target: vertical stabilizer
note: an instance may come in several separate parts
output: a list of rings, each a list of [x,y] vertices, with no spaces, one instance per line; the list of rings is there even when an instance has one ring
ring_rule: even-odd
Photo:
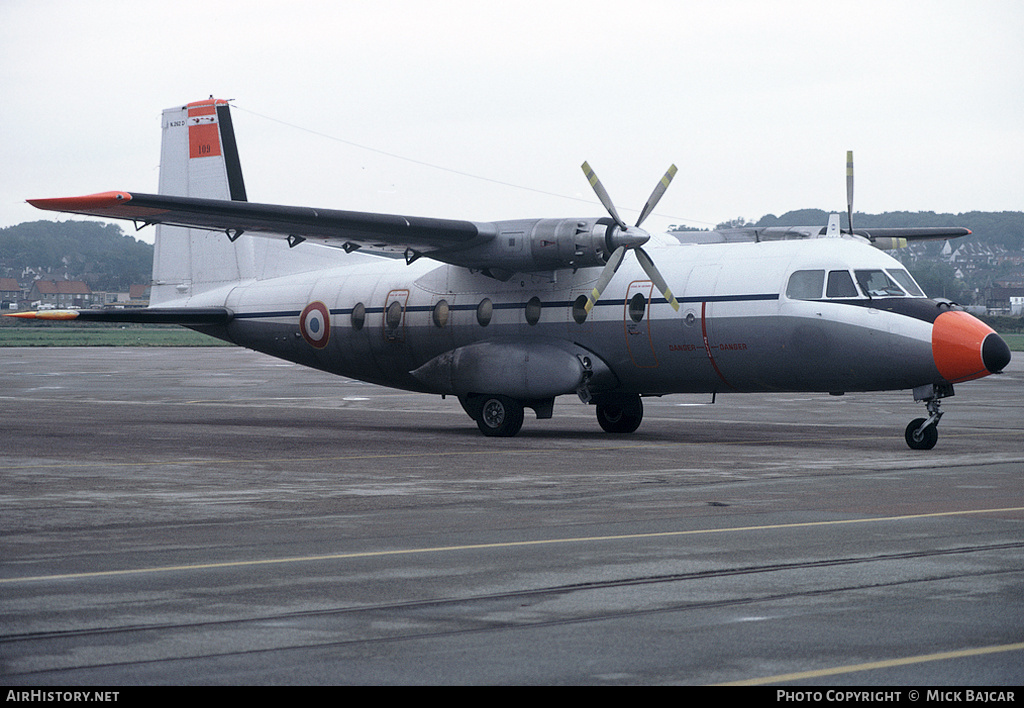
[[[167,109],[162,114],[162,142],[158,192],[167,195],[245,201],[246,195],[228,102],[212,98]],[[158,224],[156,231],[151,305],[157,306],[174,301],[185,303],[198,294],[222,288],[255,276],[254,254],[251,239],[230,240],[225,233]]]

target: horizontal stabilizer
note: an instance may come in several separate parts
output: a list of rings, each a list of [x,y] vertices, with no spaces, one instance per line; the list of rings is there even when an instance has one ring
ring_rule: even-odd
[[[154,308],[79,310],[46,310],[12,313],[5,316],[27,319],[54,320],[60,321],[75,320],[94,322],[162,324],[172,324],[188,326],[213,325],[224,325],[231,321],[233,314],[230,309],[219,307],[205,308]]]

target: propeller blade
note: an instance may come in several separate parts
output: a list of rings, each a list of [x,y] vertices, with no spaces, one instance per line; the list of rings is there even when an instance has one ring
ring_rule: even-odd
[[[847,192],[848,208],[849,232],[851,235],[854,233],[852,220],[853,208],[854,177],[853,174],[853,151],[847,151]]]
[[[588,296],[588,302],[584,307],[585,311],[589,314],[621,264],[626,251],[626,246],[619,246],[613,252],[598,279],[597,283],[592,291]]]
[[[666,282],[650,258],[643,249],[638,247],[635,251],[638,261],[643,269],[655,286],[664,296],[675,311],[679,311],[679,304],[669,288]]]
[[[655,188],[644,207],[635,225],[639,227],[647,217],[651,214],[665,192],[678,170],[673,163],[668,169]]]
[[[641,266],[652,282],[675,310],[679,312],[679,304],[651,259],[640,246],[651,237],[639,227],[653,210],[667,189],[677,171],[676,165],[672,164],[653,191],[642,211],[635,227],[627,227],[618,214],[606,190],[588,163],[584,162],[582,166],[584,173],[601,202],[619,227],[618,234],[611,229],[607,241],[608,247],[615,246],[590,295],[584,308],[588,315],[615,274],[622,262],[627,250],[633,249]]]
[[[585,160],[581,167],[592,187],[602,204],[620,228],[624,230],[628,228],[619,215],[607,192],[597,176]]]

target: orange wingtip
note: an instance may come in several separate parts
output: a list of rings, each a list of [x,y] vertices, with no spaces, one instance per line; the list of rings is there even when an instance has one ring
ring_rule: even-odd
[[[30,204],[38,209],[68,212],[87,212],[107,210],[127,204],[132,198],[128,192],[113,191],[77,197],[26,200]]]
[[[4,314],[6,316],[27,319],[58,320],[69,320],[76,319],[79,315],[77,311],[71,310],[45,310],[41,311],[34,311],[11,313]]]

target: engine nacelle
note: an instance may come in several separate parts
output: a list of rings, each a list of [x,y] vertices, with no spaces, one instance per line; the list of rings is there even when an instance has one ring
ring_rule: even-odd
[[[548,219],[535,222],[529,235],[530,259],[536,269],[546,270],[560,268],[573,268],[603,266],[614,249],[609,247],[609,237],[612,231],[618,229],[610,218],[600,219]]]
[[[460,250],[430,252],[423,255],[437,260],[478,270],[501,280],[506,279],[516,272],[529,272],[604,266],[613,250],[615,233],[620,231],[612,219],[604,218],[504,220],[487,224],[486,242]]]
[[[869,243],[874,246],[882,250],[894,250],[908,247],[908,239],[895,237],[877,237]]]

